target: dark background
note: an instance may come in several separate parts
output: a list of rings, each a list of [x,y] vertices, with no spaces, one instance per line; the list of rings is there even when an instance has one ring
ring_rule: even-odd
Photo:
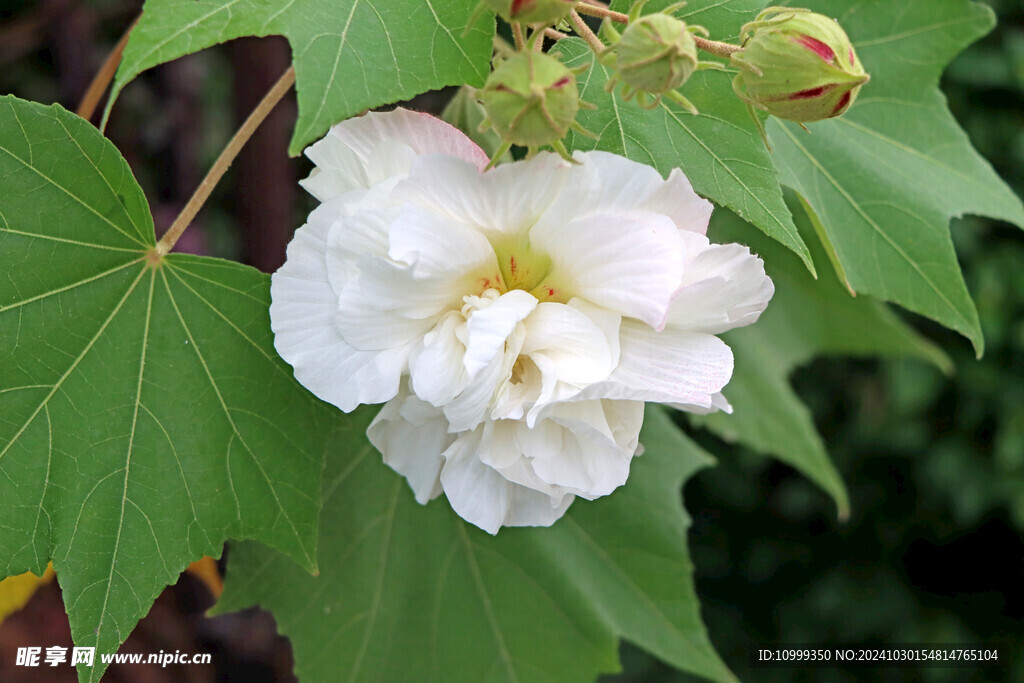
[[[741,679],[752,681],[1001,681],[1024,680],[1024,425],[1024,232],[1007,224],[971,217],[953,222],[953,234],[971,293],[978,303],[988,351],[979,362],[964,339],[918,317],[910,321],[951,353],[958,371],[951,378],[922,363],[821,360],[797,371],[793,377],[850,489],[853,510],[848,523],[838,523],[827,497],[789,468],[738,448],[726,448],[701,431],[695,435],[720,461],[686,486],[686,504],[694,519],[690,541],[704,613],[713,642]],[[238,40],[151,70],[124,89],[106,131],[130,163],[152,205],[158,234],[168,227],[236,127],[288,65],[289,49],[283,38]],[[283,261],[285,244],[314,203],[294,183],[311,166],[285,155],[296,107],[291,96],[263,123],[177,248],[244,261],[270,273]],[[0,92],[74,109],[104,57],[140,10],[138,0],[0,0]],[[206,585],[189,575],[164,593],[121,652],[212,652],[211,666],[112,666],[104,681],[292,681],[290,648],[268,614],[255,610],[208,619],[201,614],[214,601]],[[1024,191],[1024,0],[988,0],[1000,17],[1000,26],[953,63],[942,83],[953,111],[979,150],[1018,192]],[[789,643],[853,646],[920,642],[999,646],[1001,659],[997,667],[962,669],[749,669],[750,649]],[[25,645],[71,645],[58,587],[52,583],[0,626],[0,681],[76,680],[69,666],[47,671],[13,667],[13,652]],[[628,645],[622,651],[625,672],[604,681],[665,682],[689,680]],[[439,112],[445,93],[418,98],[415,107]]]

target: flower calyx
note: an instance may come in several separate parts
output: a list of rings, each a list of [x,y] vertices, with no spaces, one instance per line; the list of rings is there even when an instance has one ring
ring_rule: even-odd
[[[803,123],[817,121],[841,115],[852,105],[860,89],[870,78],[857,56],[848,36],[835,19],[803,9],[773,7],[765,10],[741,29],[742,48],[731,55],[731,63],[740,70],[733,82],[734,92],[752,108],[756,107],[782,119]]]
[[[518,22],[526,24],[534,24],[553,25],[567,17],[575,4],[577,0],[482,0],[482,5],[495,13],[507,22]]]
[[[479,100],[486,114],[484,128],[491,127],[502,137],[503,143],[492,159],[492,166],[513,144],[526,147],[532,155],[541,147],[550,146],[564,158],[573,161],[561,140],[571,129],[587,134],[575,120],[581,106],[587,106],[580,100],[575,72],[552,55],[528,49],[516,53],[496,66],[479,93]]]
[[[697,70],[722,67],[717,62],[700,62],[693,33],[708,34],[702,26],[689,25],[671,14],[683,4],[671,6],[660,12],[642,16],[641,11],[648,0],[640,0],[631,7],[628,24],[621,34],[607,21],[603,30],[611,45],[602,56],[602,62],[615,71],[605,86],[609,92],[621,81],[623,85],[623,98],[628,100],[635,96],[641,108],[654,108],[664,96],[678,103],[692,113],[698,113],[694,105],[677,91]]]

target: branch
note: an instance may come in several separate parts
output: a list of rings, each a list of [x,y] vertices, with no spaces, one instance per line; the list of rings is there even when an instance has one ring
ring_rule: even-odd
[[[109,54],[89,85],[76,111],[79,116],[87,120],[91,118],[102,97],[113,79],[121,60],[124,49],[132,31],[141,17],[137,17],[126,30]]]
[[[171,250],[209,197],[213,189],[230,166],[242,148],[274,107],[283,97],[295,82],[294,67],[289,67],[268,92],[231,139],[172,225],[156,245],[156,256],[163,256]]]

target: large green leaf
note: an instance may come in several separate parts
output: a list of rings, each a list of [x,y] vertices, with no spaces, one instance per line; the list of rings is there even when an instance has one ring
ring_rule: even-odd
[[[466,30],[475,3],[462,0],[198,0],[146,0],[142,17],[133,30],[112,88],[111,103],[123,87],[143,70],[240,36],[284,35],[291,44],[296,75],[299,115],[289,150],[294,156],[333,124],[369,108],[409,98],[420,93],[448,85],[482,85],[489,71],[494,23],[491,15]]]
[[[848,498],[844,484],[829,458],[809,412],[789,385],[788,376],[795,368],[820,355],[843,355],[917,358],[951,371],[951,363],[942,351],[899,319],[887,306],[867,296],[853,297],[827,270],[819,280],[813,280],[791,253],[744,227],[736,217],[720,210],[715,216],[709,232],[716,241],[740,241],[750,244],[755,252],[763,257],[777,291],[758,323],[723,336],[735,353],[735,373],[724,393],[735,408],[731,416],[724,413],[692,418],[728,441],[736,441],[762,453],[769,454],[801,471],[834,498],[841,517],[848,513]],[[797,224],[819,265],[827,258],[807,219],[797,212]]]
[[[580,112],[579,120],[584,127],[601,137],[596,140],[577,134],[569,140],[574,149],[598,149],[613,152],[653,166],[664,174],[677,167],[683,170],[698,193],[732,210],[801,256],[808,268],[814,267],[786,206],[772,160],[743,103],[732,93],[730,74],[723,72],[699,72],[681,90],[701,112],[695,116],[666,100],[655,109],[641,109],[634,101],[623,102],[620,88],[610,95],[604,88],[612,72],[596,63],[579,77],[582,98],[597,106],[596,110]],[[764,0],[696,0],[687,4],[678,16],[705,26],[717,40],[735,37],[743,23],[752,19],[765,4]],[[579,39],[560,41],[557,50],[565,54],[567,64],[574,66],[589,65],[593,59],[591,50]],[[669,4],[670,0],[650,2],[648,12]]]
[[[424,507],[417,504],[404,480],[385,467],[379,454],[366,441],[359,452],[328,456],[320,543],[322,574],[311,580],[291,562],[257,544],[232,545],[225,591],[217,611],[237,609],[256,603],[273,610],[281,631],[292,639],[298,677],[304,680],[481,682],[486,681],[587,681],[617,667],[616,636],[625,637],[678,667],[719,681],[733,678],[712,649],[699,616],[685,536],[688,521],[678,498],[681,483],[712,460],[670,422],[662,409],[650,407],[641,439],[647,450],[634,463],[626,486],[597,502],[577,501],[553,528],[501,530],[494,538],[458,519],[443,497]],[[367,424],[374,407],[357,412]]]
[[[838,119],[812,124],[810,136],[794,125],[772,121],[769,130],[782,180],[800,192],[814,209],[840,265],[840,273],[854,291],[871,294],[931,318],[969,337],[980,355],[984,345],[976,311],[964,284],[948,231],[949,218],[967,212],[987,215],[1024,225],[1024,206],[973,148],[949,112],[937,85],[942,69],[963,48],[989,31],[994,22],[990,8],[965,0],[818,0],[798,3],[841,19],[872,78],[851,110]]]
[[[254,538],[282,550],[308,570],[314,570],[323,453],[346,418],[316,401],[293,380],[290,368],[274,354],[268,316],[269,278],[249,267],[209,258],[154,255],[153,223],[142,192],[120,154],[90,124],[56,106],[50,108],[8,97],[0,99],[0,250],[0,502],[0,557],[5,558],[4,575],[43,571],[51,557],[58,575],[76,643],[114,653],[160,593],[190,562],[204,555],[218,555],[226,538]],[[98,680],[104,667],[98,666],[79,670],[83,679]]]

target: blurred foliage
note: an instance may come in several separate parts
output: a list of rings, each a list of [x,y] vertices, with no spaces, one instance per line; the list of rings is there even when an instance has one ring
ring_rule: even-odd
[[[829,450],[850,489],[853,513],[847,524],[836,522],[826,497],[789,468],[706,439],[703,444],[720,458],[719,466],[702,472],[686,489],[687,504],[696,521],[690,536],[699,592],[713,642],[743,681],[1024,681],[1024,541],[1024,235],[1018,229],[1003,223],[969,217],[953,222],[953,236],[970,291],[977,301],[988,350],[980,362],[957,336],[917,317],[912,322],[950,353],[958,369],[949,377],[921,362],[818,361],[796,372],[795,387],[812,408]],[[1024,0],[989,0],[1001,19],[997,29],[958,58],[947,72],[942,85],[953,111],[977,148],[1018,193],[1024,192]],[[754,648],[806,642],[825,646],[909,643],[914,642],[1000,645],[999,667],[902,669],[750,669],[747,659]],[[690,680],[628,646],[622,650],[624,673],[607,681],[666,683]]]

